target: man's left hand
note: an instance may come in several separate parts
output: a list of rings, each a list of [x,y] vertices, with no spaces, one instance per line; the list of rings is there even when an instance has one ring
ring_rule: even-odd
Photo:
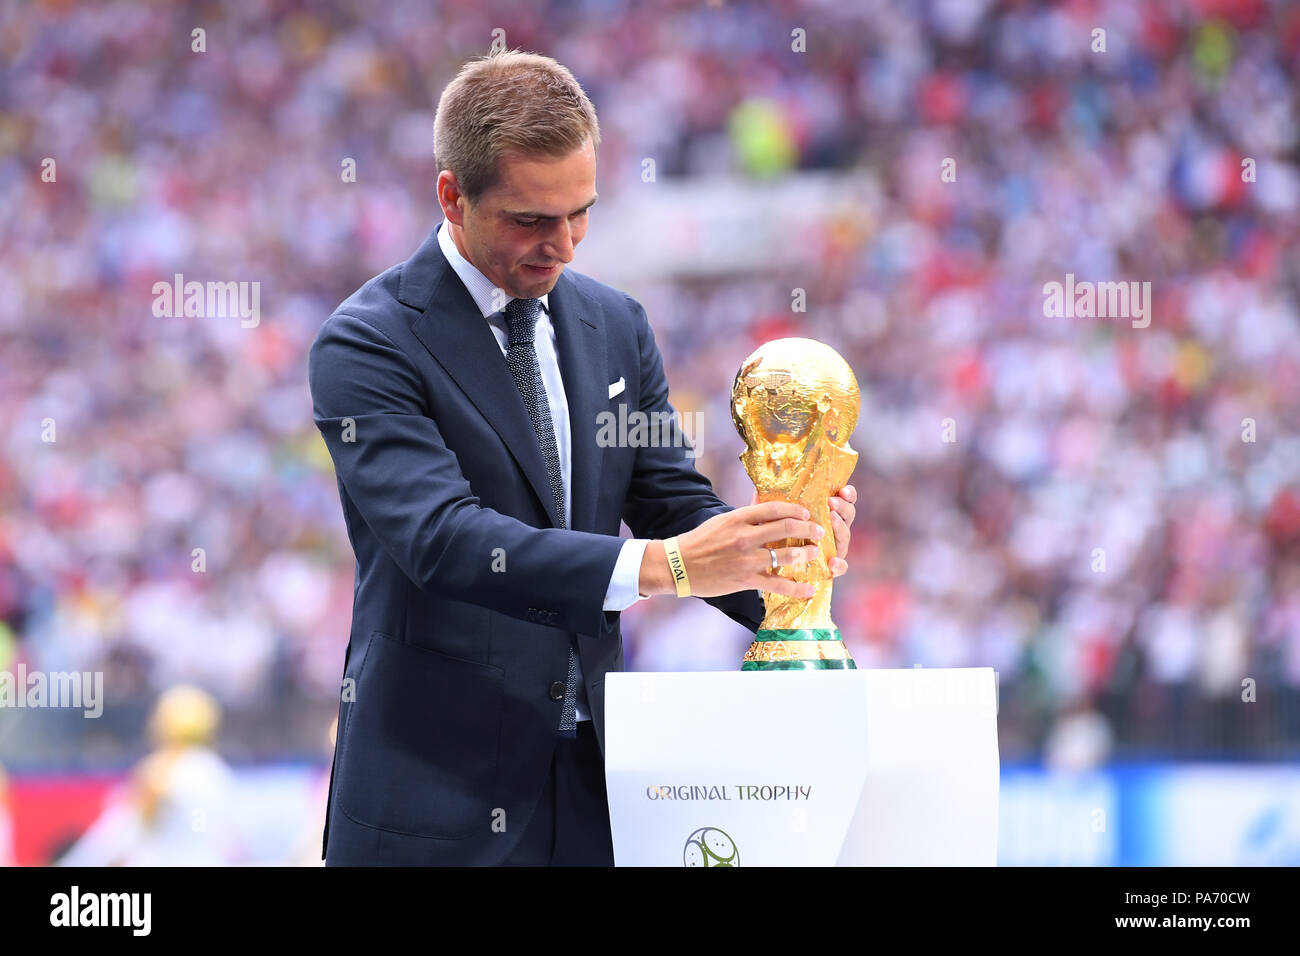
[[[836,557],[831,560],[832,575],[837,578],[847,571],[848,566],[845,557],[848,552],[851,533],[851,526],[855,516],[856,490],[853,485],[845,485],[837,494],[831,497],[830,502],[832,513],[831,522],[833,527],[836,544]]]

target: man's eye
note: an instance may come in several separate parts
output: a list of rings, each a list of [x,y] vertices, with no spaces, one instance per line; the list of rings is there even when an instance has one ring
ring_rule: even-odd
[[[517,226],[526,227],[536,226],[539,220],[531,220],[516,219]]]

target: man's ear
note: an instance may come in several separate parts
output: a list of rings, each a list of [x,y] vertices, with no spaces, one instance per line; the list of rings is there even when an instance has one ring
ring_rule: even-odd
[[[436,185],[437,197],[444,216],[450,222],[459,227],[463,227],[466,202],[464,195],[461,191],[453,173],[449,170],[444,170],[439,173]]]

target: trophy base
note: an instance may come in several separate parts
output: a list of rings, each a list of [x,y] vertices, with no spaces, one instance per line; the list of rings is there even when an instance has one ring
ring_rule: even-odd
[[[838,628],[823,629],[760,629],[743,658],[741,671],[778,670],[856,669],[856,665],[842,642]]]

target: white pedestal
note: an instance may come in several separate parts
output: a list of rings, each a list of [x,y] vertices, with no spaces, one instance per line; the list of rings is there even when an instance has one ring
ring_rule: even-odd
[[[675,673],[610,673],[605,680],[606,772],[616,865],[651,866],[716,865],[996,865],[998,766],[995,675],[991,669],[945,669]]]

